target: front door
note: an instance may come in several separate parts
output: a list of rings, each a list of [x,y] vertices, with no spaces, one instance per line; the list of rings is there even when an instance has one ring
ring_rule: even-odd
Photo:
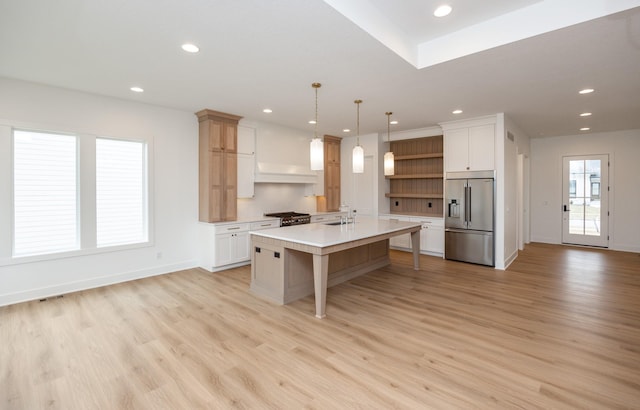
[[[562,243],[604,247],[608,247],[608,176],[609,164],[608,155],[588,155],[563,157],[563,230]]]

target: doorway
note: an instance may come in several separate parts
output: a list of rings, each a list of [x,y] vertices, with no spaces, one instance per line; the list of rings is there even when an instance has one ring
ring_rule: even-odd
[[[563,157],[563,224],[562,243],[603,247],[608,247],[608,198],[609,186],[608,182],[609,166],[609,160],[608,155],[588,155],[584,156],[571,156]]]

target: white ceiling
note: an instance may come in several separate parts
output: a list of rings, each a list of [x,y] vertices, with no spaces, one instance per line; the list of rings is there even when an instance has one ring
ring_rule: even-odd
[[[0,2],[0,76],[41,83],[195,112],[205,107],[242,116],[248,119],[272,122],[313,132],[307,121],[314,116],[314,93],[310,83],[319,81],[319,132],[344,137],[343,128],[355,129],[355,98],[361,98],[360,133],[386,132],[386,110],[399,122],[392,131],[428,127],[440,122],[504,112],[531,137],[578,134],[584,125],[597,132],[640,128],[640,0],[490,0],[450,0],[455,12],[439,21],[430,15],[439,1],[400,0],[217,0],[147,1],[113,0],[10,0]],[[186,54],[179,47],[189,41],[201,47],[198,54]],[[578,90],[589,86],[597,92],[579,96]],[[146,90],[142,94],[133,93],[128,89],[136,84]],[[457,116],[450,112],[457,107],[465,111]],[[592,117],[578,117],[585,110],[593,113]],[[270,115],[261,112],[266,106],[274,110]],[[546,19],[539,16],[557,10]]]

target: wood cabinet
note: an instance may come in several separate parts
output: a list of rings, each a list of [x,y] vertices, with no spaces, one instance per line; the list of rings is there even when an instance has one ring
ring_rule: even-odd
[[[494,160],[495,154],[495,124],[485,124],[474,126],[445,130],[444,134],[445,172],[488,170],[495,170],[495,164]]]
[[[328,135],[324,135],[324,195],[316,197],[316,207],[318,212],[328,212],[339,211],[340,203],[340,193],[341,185],[340,180],[341,176],[340,171],[340,152],[341,138]]]
[[[199,220],[203,222],[232,221],[237,219],[237,130],[238,122],[242,117],[206,109],[196,113],[199,123]]]
[[[390,192],[385,195],[390,199],[390,213],[397,214],[423,216],[434,216],[441,217],[443,213],[443,136],[434,136],[407,140],[391,141],[391,150],[394,154],[395,159],[394,163],[395,175],[385,177],[390,180]]]

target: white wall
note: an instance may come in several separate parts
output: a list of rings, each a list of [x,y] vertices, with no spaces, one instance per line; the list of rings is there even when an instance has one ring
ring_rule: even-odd
[[[153,141],[150,154],[153,166],[151,190],[154,214],[152,245],[147,247],[35,262],[0,266],[0,305],[49,296],[197,266],[196,238],[198,203],[198,160],[198,124],[195,114],[148,105],[35,84],[0,78],[0,119],[4,125],[18,124],[28,127],[32,126],[51,131],[73,132],[116,137],[138,137]],[[2,161],[0,168],[0,195],[5,198],[10,195],[11,161]],[[10,230],[11,209],[2,208],[0,226]],[[10,157],[10,132],[0,136],[4,155]],[[10,240],[0,240],[0,254],[10,254]]]
[[[365,175],[361,174],[354,174],[352,171],[352,151],[356,144],[356,137],[344,137],[341,142],[341,202],[357,210],[358,205],[367,210],[364,214],[368,213],[372,216],[377,216],[379,212],[378,207],[379,203],[378,196],[384,196],[384,192],[379,192],[379,178],[383,178],[380,161],[378,133],[359,136],[360,144],[363,148],[365,157]],[[364,192],[356,187],[360,183],[367,183],[372,185],[371,189],[365,191],[370,193],[371,198],[356,198],[358,192]]]
[[[610,186],[609,207],[610,211],[609,226],[609,249],[640,252],[640,217],[638,213],[640,201],[640,185],[637,180],[640,173],[640,130],[628,130],[624,131],[531,139],[531,235],[534,242],[561,243],[562,237],[562,157],[572,155],[608,154],[611,162],[609,177]]]
[[[501,132],[497,131],[497,138],[503,140],[504,158],[503,178],[504,182],[503,203],[501,213],[504,230],[503,257],[503,268],[506,268],[517,256],[519,240],[519,208],[518,204],[519,200],[518,196],[523,190],[528,189],[528,180],[529,176],[527,172],[521,174],[518,169],[518,153],[528,157],[530,154],[530,140],[508,116],[499,114],[497,119],[503,118],[504,127]],[[512,142],[508,137],[509,132],[514,137]],[[517,180],[520,176],[523,180]],[[528,206],[522,208],[528,210]]]

